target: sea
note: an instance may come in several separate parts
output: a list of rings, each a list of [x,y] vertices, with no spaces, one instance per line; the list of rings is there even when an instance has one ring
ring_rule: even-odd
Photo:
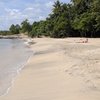
[[[31,57],[32,53],[31,48],[30,50],[29,46],[26,45],[23,40],[19,39],[0,39],[0,96],[7,94],[12,85],[15,78],[18,74],[22,70],[29,59]]]

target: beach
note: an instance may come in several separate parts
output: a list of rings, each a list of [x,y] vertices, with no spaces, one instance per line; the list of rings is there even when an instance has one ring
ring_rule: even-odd
[[[78,43],[80,39],[81,38],[67,38],[63,39],[43,38],[34,38],[33,40],[35,44],[31,45],[31,49],[33,50],[33,54],[29,60],[20,73],[16,78],[12,86],[7,94],[0,97],[0,100],[100,100],[100,39],[98,38],[93,39],[93,38],[88,39],[88,43]]]
[[[0,39],[0,96],[3,95],[5,95],[9,89],[12,85],[12,81],[13,81],[20,71],[24,66],[28,59],[29,59],[33,52],[30,49],[23,41],[24,40],[18,39]]]

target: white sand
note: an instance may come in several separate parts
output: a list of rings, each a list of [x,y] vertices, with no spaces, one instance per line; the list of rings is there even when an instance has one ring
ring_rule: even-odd
[[[7,95],[0,97],[0,100],[100,100],[100,39],[89,39],[89,43],[75,43],[75,41],[79,41],[79,38],[59,39],[42,38],[40,39],[34,39],[35,44],[32,46],[33,50],[35,53],[28,63],[22,71],[17,77],[12,87]]]

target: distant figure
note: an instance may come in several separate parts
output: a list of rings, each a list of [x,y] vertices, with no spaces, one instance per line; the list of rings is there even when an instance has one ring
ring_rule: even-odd
[[[86,43],[88,43],[88,37],[85,42]]]
[[[84,43],[88,43],[88,39],[87,37],[85,41],[82,42]]]
[[[85,39],[87,40],[80,39],[80,41],[75,43],[88,43],[88,38]]]

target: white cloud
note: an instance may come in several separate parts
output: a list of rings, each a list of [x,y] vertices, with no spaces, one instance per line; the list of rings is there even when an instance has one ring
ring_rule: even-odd
[[[17,9],[11,9],[7,8],[9,9],[5,8],[6,14],[11,17],[15,17],[21,15],[21,12]]]
[[[52,7],[54,3],[53,1],[50,1],[45,4],[47,6],[45,7],[51,8],[52,8]]]
[[[8,0],[10,1],[6,0],[0,0],[0,30],[3,29],[8,29],[11,24],[20,24],[23,20],[28,19],[30,19],[28,20],[32,23],[33,21],[37,21],[45,19],[51,11],[52,7],[52,4],[53,6],[55,0]]]
[[[30,7],[29,7],[25,9],[27,11],[34,10],[34,8]]]
[[[43,16],[39,16],[38,20],[39,19],[40,20],[44,20],[46,18]]]

